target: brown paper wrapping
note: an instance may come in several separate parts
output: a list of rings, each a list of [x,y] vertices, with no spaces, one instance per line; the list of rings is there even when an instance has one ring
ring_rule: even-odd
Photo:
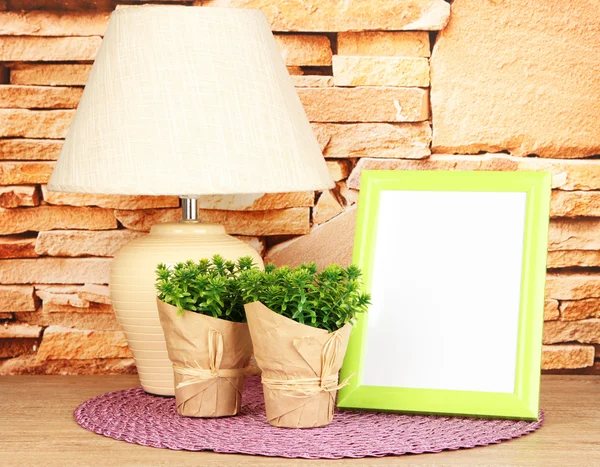
[[[235,415],[240,410],[245,371],[252,353],[252,346],[247,323],[240,323],[223,320],[193,312],[185,312],[178,317],[176,307],[165,303],[157,299],[160,320],[165,336],[169,358],[173,364],[176,404],[178,413],[185,416],[196,417],[218,417]]]
[[[262,377],[267,418],[270,424],[280,427],[301,428],[317,427],[329,424],[333,417],[338,384],[338,374],[343,362],[351,330],[350,323],[333,333],[299,323],[272,311],[259,301],[245,305],[245,309],[257,363],[262,372]]]

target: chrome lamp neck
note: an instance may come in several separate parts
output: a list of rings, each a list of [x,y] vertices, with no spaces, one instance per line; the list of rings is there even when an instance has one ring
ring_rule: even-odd
[[[199,222],[198,213],[198,202],[197,198],[180,197],[181,201],[182,211],[182,218],[179,222]]]

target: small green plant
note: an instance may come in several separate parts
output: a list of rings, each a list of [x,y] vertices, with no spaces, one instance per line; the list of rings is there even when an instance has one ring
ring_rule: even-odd
[[[342,327],[358,314],[366,311],[370,302],[370,295],[362,292],[361,285],[361,270],[354,265],[346,268],[333,264],[318,272],[314,262],[292,268],[285,266],[278,268],[272,265],[267,265],[264,271],[256,269],[242,271],[239,277],[245,303],[259,301],[273,311],[303,324],[327,330],[332,332]]]
[[[258,270],[251,257],[241,257],[236,262],[225,260],[221,255],[215,255],[210,259],[202,259],[197,262],[189,261],[178,263],[171,267],[161,263],[157,267],[156,272],[157,276],[156,287],[160,300],[178,308],[178,314],[182,314],[185,310],[196,312],[222,319],[237,322],[246,322],[244,307],[243,295],[238,278],[241,273]]]

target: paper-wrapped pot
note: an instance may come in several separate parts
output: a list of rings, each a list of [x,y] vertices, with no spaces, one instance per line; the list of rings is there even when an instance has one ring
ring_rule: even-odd
[[[338,384],[339,372],[343,362],[352,326],[348,324],[333,333],[299,323],[272,311],[259,301],[245,305],[245,309],[257,363],[261,370],[267,420],[272,425],[280,427],[301,428],[319,427],[329,424],[333,417]]]
[[[193,312],[187,311],[178,316],[176,307],[165,303],[157,299],[160,321],[164,332],[169,357],[173,365],[176,403],[178,413],[185,416],[196,417],[218,417],[235,415],[240,410],[245,371],[252,353],[252,346],[247,323],[232,322]]]

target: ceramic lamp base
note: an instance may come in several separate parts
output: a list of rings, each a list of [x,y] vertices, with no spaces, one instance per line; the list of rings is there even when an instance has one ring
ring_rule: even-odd
[[[223,226],[215,224],[204,224],[196,222],[181,222],[155,225],[149,235],[132,241],[119,251],[111,263],[110,295],[117,318],[124,332],[134,357],[141,384],[146,392],[159,395],[174,395],[174,386],[172,366],[168,356],[165,340],[156,305],[155,272],[158,263],[172,264],[187,260],[197,260],[219,254],[227,259],[234,260],[243,256],[251,256],[258,265],[263,266],[262,258],[254,249],[245,243],[227,234]]]

